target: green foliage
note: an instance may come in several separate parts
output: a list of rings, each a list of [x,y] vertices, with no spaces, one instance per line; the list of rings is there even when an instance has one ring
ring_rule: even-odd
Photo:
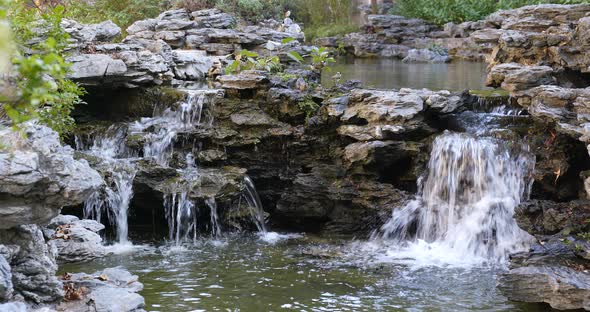
[[[286,82],[292,79],[296,79],[300,77],[294,74],[284,73],[279,73],[277,76],[284,82]]]
[[[321,71],[325,69],[330,70],[329,64],[337,62],[330,54],[329,50],[324,47],[313,47],[311,53],[311,69],[321,73]],[[305,61],[303,57],[298,53],[293,51],[286,54],[290,57],[290,58],[299,63],[303,63]]]
[[[397,4],[392,13],[410,17],[421,18],[437,24],[443,24],[449,22],[461,23],[467,21],[474,21],[482,19],[494,12],[501,9],[509,9],[516,8],[527,5],[547,3],[576,4],[574,3],[590,3],[590,0],[398,0]]]
[[[12,43],[12,37],[11,37],[9,24],[6,22],[7,16],[7,0],[0,0],[0,76],[8,71],[10,63],[10,57],[12,53],[13,48]],[[2,82],[0,82],[0,89],[2,86]]]
[[[266,71],[270,73],[276,73],[282,71],[283,67],[278,56],[274,55],[263,57],[259,56],[256,52],[249,51],[244,49],[239,52],[236,56],[235,61],[225,68],[226,74],[236,74],[244,70],[261,70]]]
[[[215,0],[215,7],[227,12],[235,14],[245,20],[252,22],[259,22],[270,18],[281,19],[285,9],[291,1],[289,0]]]
[[[303,111],[304,111],[306,115],[306,119],[308,119],[314,115],[315,115],[317,111],[320,107],[310,96],[306,96],[303,100],[298,103],[298,108]]]
[[[336,62],[334,58],[330,56],[330,53],[327,48],[323,47],[317,48],[319,47],[313,47],[312,50],[311,54],[312,60],[312,65],[314,69],[320,72],[324,69],[330,70],[329,64],[334,63]]]
[[[98,23],[109,19],[119,26],[124,30],[134,22],[140,20],[156,17],[163,11],[171,7],[167,1],[159,0],[95,0],[92,4],[86,1],[72,0],[67,0],[67,9],[65,17],[70,18],[82,23]]]
[[[32,119],[38,118],[40,122],[47,125],[62,135],[65,135],[73,129],[74,121],[70,115],[75,105],[81,102],[80,97],[84,92],[82,88],[66,78],[70,64],[65,61],[65,52],[69,36],[59,26],[64,13],[64,7],[60,5],[45,12],[40,12],[34,9],[28,8],[24,1],[14,1],[11,7],[9,17],[12,31],[16,36],[15,40],[19,47],[13,60],[13,64],[17,77],[13,87],[16,91],[15,96],[1,96],[0,101],[6,113],[16,128],[22,123]],[[31,41],[35,35],[44,37],[36,43]],[[44,32],[40,33],[41,28]]]

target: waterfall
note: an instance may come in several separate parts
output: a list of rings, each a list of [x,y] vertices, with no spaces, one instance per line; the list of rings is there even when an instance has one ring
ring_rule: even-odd
[[[195,241],[197,237],[197,223],[198,209],[189,197],[188,190],[177,194],[164,195],[164,206],[169,229],[169,239],[178,245],[192,236],[193,241]]]
[[[221,230],[217,208],[217,204],[215,198],[208,198],[205,202],[208,207],[209,207],[210,211],[210,224],[212,236],[217,238],[221,237]]]
[[[106,212],[109,222],[115,225],[117,240],[120,243],[128,243],[128,211],[130,202],[133,196],[133,182],[136,172],[136,167],[127,162],[127,166],[121,166],[122,162],[118,165],[114,165],[112,173],[112,186],[106,186],[102,192],[95,192],[84,204],[84,218],[88,218],[96,220],[100,222],[103,212]]]
[[[459,258],[473,258],[502,261],[511,253],[525,248],[530,236],[520,229],[513,218],[514,208],[529,195],[533,180],[532,174],[535,162],[534,156],[525,148],[509,148],[499,141],[491,138],[476,138],[468,135],[447,132],[436,138],[434,142],[426,176],[419,181],[419,195],[402,209],[394,209],[390,220],[373,236],[392,241],[401,246],[418,245],[438,248],[439,252],[452,254]]]
[[[253,222],[256,226],[259,232],[266,233],[267,231],[265,223],[264,212],[262,204],[260,198],[253,182],[249,176],[245,176],[244,181],[245,185],[245,189],[242,195],[248,204],[248,208],[252,217]]]
[[[207,92],[188,91],[187,98],[179,104],[175,110],[168,108],[161,111],[155,111],[154,117],[144,118],[132,124],[131,129],[132,133],[143,133],[150,128],[157,129],[153,132],[151,132],[146,136],[147,140],[144,146],[144,157],[152,159],[159,165],[163,167],[167,167],[173,151],[173,144],[179,132],[193,129],[196,127],[209,126],[212,124],[213,118],[210,114],[204,117],[204,112],[203,107],[208,94]]]
[[[137,170],[132,158],[123,158],[131,155],[125,145],[125,141],[127,134],[126,126],[114,125],[108,128],[106,132],[96,136],[87,140],[77,136],[75,140],[77,150],[81,150],[97,158],[102,162],[98,165],[108,169],[109,174],[106,178],[108,184],[101,190],[97,191],[93,194],[85,201],[83,214],[84,218],[88,218],[96,220],[100,222],[105,212],[109,223],[115,225],[116,231],[117,242],[122,243],[128,243],[128,226],[127,222],[129,205],[133,195],[133,182]]]
[[[189,182],[196,181],[196,168],[189,168],[184,171],[185,175],[193,175],[189,178],[183,178],[182,185],[177,185],[182,191],[178,193],[168,194],[164,195],[164,204],[166,217],[169,229],[169,240],[174,242],[177,245],[192,238],[194,242],[198,235],[198,226],[197,219],[199,215],[199,208],[195,202],[190,197],[191,190],[195,185]],[[244,189],[236,207],[231,207],[228,209],[241,209],[243,201],[247,206],[247,210],[259,233],[267,233],[266,226],[264,220],[264,211],[260,199],[253,182],[247,175],[244,179]],[[213,237],[218,238],[223,237],[223,231],[220,218],[220,212],[215,198],[209,198],[204,201],[205,206],[209,210],[210,218],[209,229]]]
[[[521,116],[525,114],[526,110],[519,106],[515,104],[515,99],[510,96],[476,96],[477,100],[473,105],[472,109],[476,112],[487,113],[498,116]]]

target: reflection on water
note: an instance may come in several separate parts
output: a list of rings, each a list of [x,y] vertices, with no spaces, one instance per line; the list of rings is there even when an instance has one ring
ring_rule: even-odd
[[[305,236],[291,235],[270,245],[258,236],[226,238],[222,240],[205,240],[198,242],[196,246],[185,247],[151,246],[125,254],[114,255],[88,263],[62,266],[61,271],[75,272],[80,271],[93,272],[103,268],[121,265],[137,275],[146,288],[140,293],[146,298],[146,311],[237,311],[248,312],[289,310],[310,311],[542,311],[539,306],[519,305],[509,302],[496,291],[495,269],[486,268],[437,268],[427,267],[415,268],[399,263],[386,263],[370,260],[365,249],[359,247],[358,243],[351,244],[345,241],[321,241]]]
[[[413,88],[417,89],[426,88],[434,90],[446,90],[461,91],[467,89],[485,89],[486,64],[475,62],[455,62],[447,64],[414,64],[404,63],[396,59],[373,59],[341,58],[332,67],[332,71],[324,71],[322,79],[323,84],[333,85],[331,78],[337,71],[342,74],[342,82],[349,80],[361,80],[364,86],[385,89]]]

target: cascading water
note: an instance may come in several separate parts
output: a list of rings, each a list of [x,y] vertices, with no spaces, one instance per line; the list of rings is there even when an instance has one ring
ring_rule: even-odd
[[[117,241],[120,243],[128,243],[128,211],[130,202],[133,196],[133,182],[136,172],[136,168],[131,163],[127,163],[122,169],[113,162],[112,177],[112,186],[106,186],[103,192],[97,192],[90,197],[84,204],[84,218],[88,218],[97,220],[101,220],[103,212],[107,212],[107,217],[110,223],[115,225],[116,229]],[[125,163],[120,161],[119,165]]]
[[[434,141],[426,176],[419,184],[420,194],[403,208],[394,210],[391,218],[374,237],[392,241],[397,245],[408,250],[413,248],[450,257],[458,261],[469,259],[476,259],[495,262],[505,260],[508,254],[524,249],[531,237],[520,229],[513,218],[514,208],[524,199],[528,197],[533,180],[532,175],[535,162],[534,156],[525,149],[510,149],[497,140],[490,138],[476,138],[465,134],[445,133]]]
[[[196,181],[196,168],[191,171],[187,168],[184,172],[185,175],[194,175],[189,178],[182,178],[184,185],[177,185],[177,188],[182,189],[183,192],[164,195],[164,204],[166,216],[169,228],[169,239],[177,245],[179,245],[191,238],[196,241],[198,229],[197,218],[199,214],[199,208],[195,202],[190,197],[191,191],[195,185],[186,182]],[[242,203],[246,203],[246,208],[259,233],[263,234],[267,233],[264,217],[264,212],[262,204],[253,182],[247,175],[244,179],[244,189],[236,206],[229,209],[242,209]],[[209,228],[213,237],[219,238],[223,235],[218,206],[215,198],[209,198],[204,201],[205,206],[209,210],[210,218]]]
[[[264,212],[262,204],[260,198],[253,182],[249,176],[244,177],[245,189],[243,196],[246,201],[248,205],[252,219],[257,228],[259,232],[266,233],[267,231],[264,219]]]
[[[184,191],[178,194],[164,195],[164,206],[169,228],[169,239],[178,245],[192,236],[193,241],[195,241],[197,237],[197,219],[198,207],[196,207],[194,203],[189,197],[188,191]]]
[[[212,236],[217,238],[221,237],[221,228],[218,215],[217,204],[215,198],[209,198],[205,200],[205,202],[210,211],[210,224]]]
[[[128,243],[128,226],[127,221],[129,205],[133,195],[133,182],[137,170],[134,163],[134,158],[124,158],[131,156],[124,143],[126,135],[126,127],[120,126],[112,126],[103,134],[95,137],[90,144],[80,137],[75,138],[76,144],[76,148],[96,157],[102,161],[99,166],[107,168],[111,175],[106,179],[108,182],[104,189],[96,192],[84,203],[84,218],[90,218],[100,222],[105,212],[110,223],[115,225],[117,240],[120,243]]]
[[[177,109],[166,108],[160,112],[156,111],[153,117],[147,118],[143,118],[131,125],[131,129],[132,133],[143,133],[149,128],[155,128],[155,132],[150,132],[147,137],[147,141],[144,146],[144,157],[152,159],[159,165],[163,167],[167,167],[173,151],[173,143],[179,132],[193,129],[196,127],[211,126],[214,118],[210,115],[203,116],[204,111],[203,108],[207,94],[206,92],[188,91],[187,99],[180,103]]]
[[[129,205],[133,195],[133,181],[137,171],[135,163],[140,157],[133,157],[125,142],[129,135],[138,135],[145,139],[143,150],[143,158],[152,160],[161,167],[168,167],[173,151],[174,143],[180,133],[193,131],[197,128],[212,127],[213,116],[209,108],[214,104],[213,98],[219,96],[219,90],[187,90],[187,97],[175,107],[155,108],[153,117],[145,118],[131,124],[112,126],[105,133],[91,138],[76,137],[76,148],[99,158],[106,174],[107,186],[93,195],[85,202],[84,217],[100,220],[106,215],[110,223],[115,224],[117,231],[117,238],[120,243],[128,242],[128,228],[127,224]],[[208,208],[210,215],[210,229],[213,237],[221,237],[222,233],[220,215],[215,198],[206,199],[203,207],[199,207],[190,194],[198,187],[199,171],[193,153],[187,153],[185,157],[186,167],[178,170],[178,180],[163,196],[164,207],[169,229],[169,239],[178,245],[190,238],[196,241],[200,225],[197,221],[200,214],[199,208]],[[247,176],[244,180],[244,190],[239,200],[238,209],[245,203],[253,222],[260,233],[266,233],[263,208],[254,184]]]

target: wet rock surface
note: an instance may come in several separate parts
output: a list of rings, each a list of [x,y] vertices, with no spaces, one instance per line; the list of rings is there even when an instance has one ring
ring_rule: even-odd
[[[573,250],[577,244],[575,240],[551,238],[541,241],[542,244],[536,244],[532,247],[530,252],[516,254],[512,256],[510,270],[500,276],[498,288],[511,300],[526,302],[543,302],[549,304],[552,308],[560,310],[571,310],[578,309],[589,310],[590,288],[590,276],[587,263],[577,258]]]
[[[68,300],[62,303],[58,306],[58,310],[87,312],[94,311],[114,311],[129,312],[144,311],[145,303],[144,298],[137,293],[143,289],[143,284],[138,281],[138,276],[132,274],[120,267],[106,269],[92,274],[80,273],[66,273],[60,277],[64,284]]]

